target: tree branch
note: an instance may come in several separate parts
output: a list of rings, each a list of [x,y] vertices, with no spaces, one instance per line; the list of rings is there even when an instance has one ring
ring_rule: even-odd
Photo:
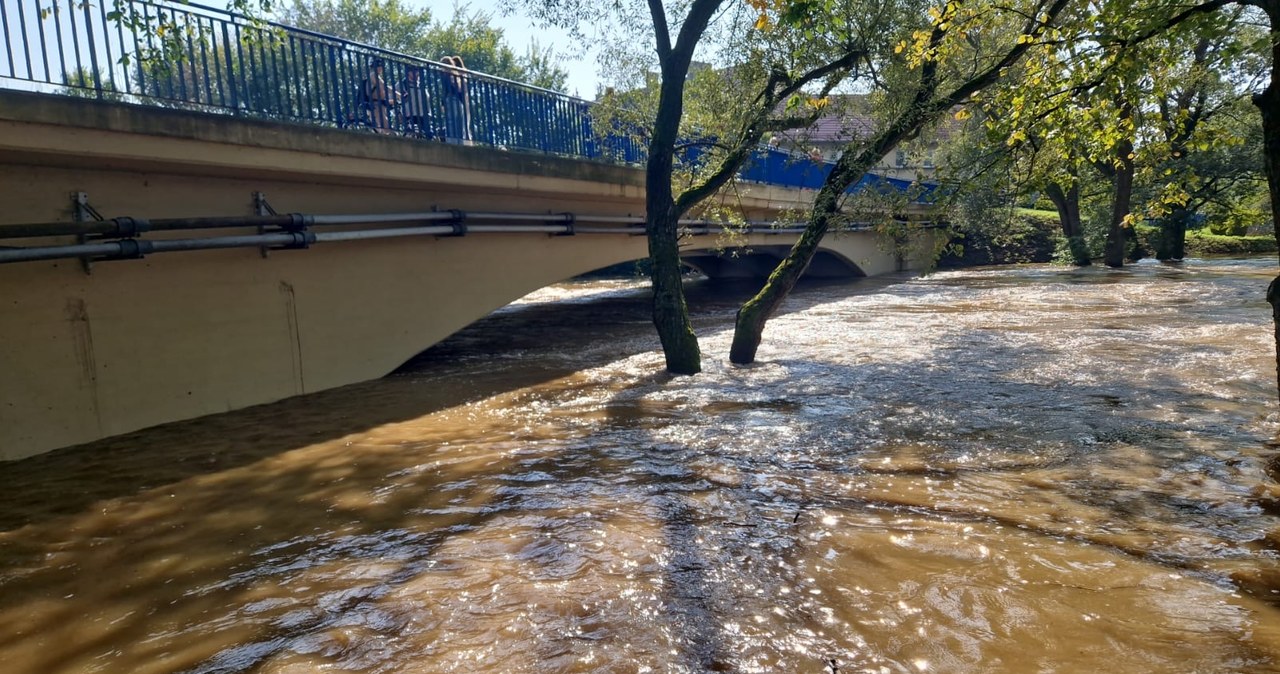
[[[665,62],[671,53],[671,45],[669,28],[665,11],[661,0],[648,0],[649,7],[655,31],[657,52],[660,62]]]
[[[688,62],[691,61],[694,49],[705,33],[711,18],[725,0],[694,0],[681,26],[672,54],[680,58],[687,73]],[[649,0],[650,4],[661,4],[661,0]]]
[[[677,212],[683,212],[719,189],[729,181],[749,156],[765,131],[777,130],[768,118],[779,102],[799,91],[809,83],[846,71],[867,55],[864,50],[847,52],[838,59],[811,70],[792,80],[780,89],[776,88],[789,79],[785,71],[775,68],[757,99],[759,103],[754,114],[744,128],[732,150],[724,158],[719,166],[700,183],[692,186],[680,194],[676,201]],[[824,90],[824,95],[836,85],[837,81],[829,81]],[[812,123],[821,115],[821,111],[815,111],[808,123]],[[804,118],[789,118],[795,120]]]
[[[1242,2],[1242,0],[1210,0],[1202,4],[1193,6],[1152,27],[1147,31],[1127,39],[1120,40],[1119,44],[1125,47],[1132,46],[1153,38],[1178,25],[1198,15],[1211,13],[1230,4]],[[1260,0],[1243,0],[1243,4],[1247,4],[1262,7]]]

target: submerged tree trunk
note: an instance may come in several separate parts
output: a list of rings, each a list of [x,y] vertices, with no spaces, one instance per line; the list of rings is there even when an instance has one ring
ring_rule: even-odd
[[[1079,198],[1079,182],[1073,182],[1069,190],[1063,190],[1061,186],[1055,183],[1050,183],[1046,189],[1047,195],[1054,204],[1058,214],[1063,232],[1073,264],[1077,266],[1091,266],[1091,258],[1084,237],[1083,228],[1080,215]]]
[[[1186,208],[1177,207],[1167,216],[1161,220],[1159,235],[1157,239],[1155,255],[1157,259],[1162,261],[1179,260],[1183,259],[1185,255],[1185,236],[1188,223],[1192,215]]]
[[[1069,0],[1053,0],[1039,15],[1028,20],[1021,37],[1002,57],[943,95],[938,95],[940,80],[938,61],[925,58],[919,69],[919,78],[910,103],[889,126],[873,136],[855,152],[853,144],[849,145],[828,176],[817,195],[805,229],[786,257],[774,270],[759,293],[743,304],[738,313],[729,358],[734,364],[749,364],[754,362],[766,322],[780,306],[812,260],[826,232],[837,218],[842,194],[890,151],[925,125],[996,81],[1005,71],[1019,60],[1036,40],[1022,38],[1039,36],[1065,9]],[[926,51],[938,49],[947,34],[949,23],[944,21],[936,23],[930,33]]]
[[[883,141],[859,153],[856,160],[838,162],[818,193],[805,230],[786,257],[774,270],[759,293],[743,304],[738,312],[730,352],[730,362],[742,365],[753,363],[762,338],[765,325],[790,293],[815,255],[821,241],[839,210],[839,200],[846,185],[859,179],[874,165],[880,154],[876,154]]]
[[[1271,81],[1264,91],[1254,96],[1253,101],[1260,111],[1262,120],[1264,144],[1264,161],[1270,196],[1274,238],[1280,244],[1280,91],[1277,80],[1277,70],[1280,66],[1280,40],[1274,39],[1273,33],[1271,70]],[[1276,348],[1277,394],[1280,399],[1280,275],[1270,283],[1267,293],[1267,300],[1272,305],[1273,321],[1273,334]],[[1272,31],[1280,30],[1280,0],[1269,0],[1262,5],[1270,21]]]
[[[646,166],[646,230],[652,267],[653,321],[662,345],[668,371],[674,374],[695,374],[701,371],[701,352],[690,321],[683,291],[679,250],[679,219],[682,211],[676,205],[671,182],[675,145],[683,112],[684,87],[695,47],[722,0],[693,0],[679,30],[677,42],[672,46],[665,9],[661,3],[651,2],[662,80]]]
[[[1116,157],[1117,161],[1113,183],[1114,187],[1112,210],[1104,258],[1104,262],[1108,267],[1118,268],[1123,266],[1126,258],[1127,240],[1126,231],[1127,219],[1130,213],[1134,172],[1133,146],[1131,141],[1125,140],[1118,144]]]
[[[688,309],[683,290],[678,244],[678,218],[673,209],[655,212],[651,203],[647,224],[653,298],[653,321],[663,348],[667,370],[674,374],[695,374],[701,371],[700,348],[688,316]]]
[[[678,242],[679,234],[678,227],[679,215],[676,208],[670,179],[674,157],[674,144],[682,111],[682,96],[683,78],[672,84],[665,75],[646,168],[646,226],[651,267],[651,278],[653,297],[653,321],[662,345],[668,371],[677,374],[695,374],[701,371],[699,346],[690,321],[683,291]]]

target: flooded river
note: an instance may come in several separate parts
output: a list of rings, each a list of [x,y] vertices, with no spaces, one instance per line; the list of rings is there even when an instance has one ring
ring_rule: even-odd
[[[663,376],[643,293],[611,281],[550,288],[430,351],[387,379],[245,410],[166,426],[0,467],[0,673],[542,672],[829,672],[1280,672],[1280,487],[1271,475],[1279,427],[1266,289],[1275,261],[1191,261],[1179,267],[1144,264],[1121,270],[1038,267],[957,271],[805,287],[770,326],[757,366],[737,369],[725,361],[738,290],[699,283],[691,291],[705,354],[702,376]]]

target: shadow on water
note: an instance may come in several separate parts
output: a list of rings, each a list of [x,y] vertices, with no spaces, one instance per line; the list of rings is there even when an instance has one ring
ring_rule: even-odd
[[[1245,483],[1229,486],[1244,471],[1264,476],[1270,463],[1225,449],[1230,443],[1265,446],[1268,439],[1244,431],[1227,440],[1222,431],[1152,413],[1175,399],[1181,407],[1214,410],[1222,405],[1218,393],[1188,389],[1176,368],[1135,378],[1124,372],[1102,373],[1091,383],[1029,380],[1025,372],[1062,358],[1061,351],[1013,343],[986,329],[958,334],[955,349],[982,356],[958,365],[943,359],[863,367],[780,358],[726,371],[722,398],[683,389],[679,380],[642,381],[620,392],[609,405],[611,425],[637,425],[648,433],[633,442],[646,448],[635,460],[640,465],[680,464],[690,473],[681,481],[688,486],[661,508],[666,546],[674,552],[664,570],[665,620],[679,636],[680,660],[689,671],[762,671],[785,661],[797,672],[795,650],[807,651],[808,672],[850,660],[852,645],[823,637],[787,644],[788,637],[822,622],[814,618],[762,645],[725,628],[767,612],[771,605],[743,588],[801,586],[800,556],[822,557],[801,534],[808,512],[894,512],[946,522],[971,522],[1126,556],[1142,564],[1190,574],[1218,587],[1234,587],[1273,605],[1280,589],[1280,564],[1264,551],[1247,570],[1233,559],[1258,545],[1264,531],[1278,523]],[[963,481],[1026,472],[1043,473],[1044,486],[967,502],[956,498],[928,501],[906,491],[869,493],[848,487],[868,475],[928,480],[959,492],[969,488]],[[785,416],[819,416],[822,422],[790,428],[785,450],[769,451],[752,432],[761,416],[775,418],[781,410]],[[1280,671],[1275,652],[1243,639],[1231,647],[1251,671]],[[883,442],[888,438],[914,437],[916,461],[883,460]],[[686,424],[700,417],[714,418],[696,431],[681,429],[690,444],[672,443],[664,419]],[[1245,409],[1216,420],[1224,428],[1253,426],[1255,411]],[[1068,430],[1048,444],[1039,435],[1044,426],[1018,422],[1024,416]],[[1152,472],[1144,461],[1159,465],[1158,482],[1151,485],[1111,473]],[[753,383],[752,372],[781,367],[791,378]],[[684,391],[679,403],[654,393],[657,389]],[[1067,282],[1113,283],[1081,274]],[[1055,494],[1036,503],[1037,490]],[[671,471],[655,468],[655,481]],[[1204,435],[1198,447],[1187,440]]]
[[[520,372],[482,372],[445,390],[431,386],[431,377],[397,377],[352,385],[231,412],[162,425],[5,464],[0,472],[0,531],[10,530],[51,517],[77,513],[97,502],[164,487],[194,477],[216,473],[258,462],[310,444],[332,441],[386,424],[412,419],[478,399],[565,375],[563,369],[531,369]],[[352,450],[351,459],[359,460],[358,450]],[[92,479],[100,474],[110,479]]]
[[[97,502],[171,485],[189,478],[247,465],[309,444],[335,440],[387,424],[418,418],[472,401],[559,378],[582,368],[580,352],[562,362],[544,358],[529,366],[521,362],[528,351],[597,349],[600,363],[660,348],[649,324],[648,290],[644,288],[583,302],[553,302],[500,310],[414,357],[388,377],[216,415],[175,422],[3,464],[0,474],[0,532],[53,517],[77,513]],[[756,288],[754,282],[730,283],[691,282],[687,292],[696,324],[723,323]],[[436,380],[448,378],[448,388],[435,385]],[[450,377],[465,368],[466,378]],[[94,475],[109,475],[111,479],[94,479]],[[256,429],[245,436],[245,427]],[[228,444],[227,437],[241,438]]]

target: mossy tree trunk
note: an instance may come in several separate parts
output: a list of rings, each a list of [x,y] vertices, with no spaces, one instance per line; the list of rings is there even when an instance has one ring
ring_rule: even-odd
[[[1191,213],[1186,208],[1178,207],[1161,220],[1159,234],[1156,241],[1155,257],[1160,261],[1182,260],[1185,255],[1185,240],[1187,225],[1191,217]]]
[[[1127,249],[1127,219],[1130,214],[1134,173],[1133,146],[1131,141],[1126,140],[1119,143],[1116,148],[1116,161],[1113,179],[1114,190],[1110,222],[1103,262],[1109,267],[1118,268],[1124,265]]]
[[[672,144],[660,146],[655,132],[655,139],[651,144],[646,181],[647,185],[646,202],[648,246],[651,263],[651,278],[653,297],[653,321],[662,345],[668,371],[675,374],[695,374],[701,371],[701,355],[697,338],[690,321],[682,284],[681,264],[679,256],[679,215],[675,206],[671,188]]]
[[[684,87],[695,48],[722,0],[695,0],[688,6],[688,13],[680,26],[676,42],[672,44],[669,23],[661,2],[650,2],[662,79],[646,167],[646,231],[648,238],[653,298],[653,321],[662,345],[668,371],[674,374],[695,374],[701,371],[701,353],[689,316],[683,289],[679,253],[679,218],[682,210],[677,207],[671,183],[675,145],[683,112]]]
[[[1046,193],[1054,204],[1059,216],[1061,226],[1074,266],[1091,266],[1091,258],[1085,241],[1079,203],[1079,182],[1073,181],[1070,188],[1066,190],[1056,183],[1050,183],[1046,189]]]

